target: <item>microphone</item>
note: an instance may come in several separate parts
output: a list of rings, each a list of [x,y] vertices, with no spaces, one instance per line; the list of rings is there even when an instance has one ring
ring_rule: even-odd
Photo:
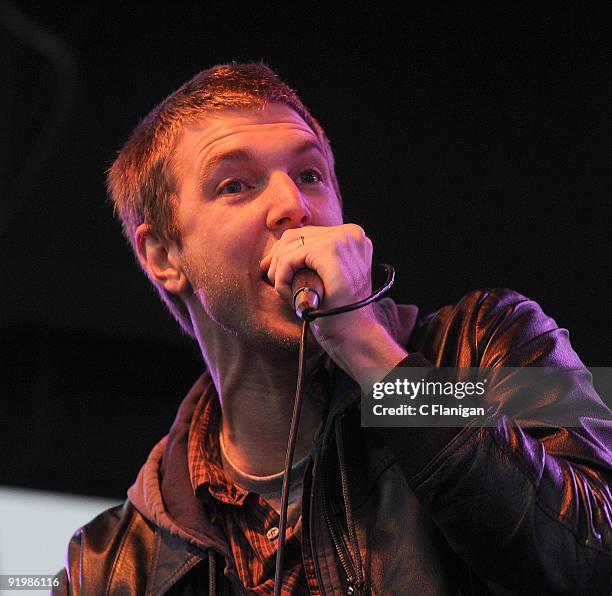
[[[293,298],[293,306],[297,316],[301,319],[305,312],[318,309],[324,295],[324,288],[322,280],[314,270],[307,268],[303,268],[295,272],[292,280],[291,287]]]

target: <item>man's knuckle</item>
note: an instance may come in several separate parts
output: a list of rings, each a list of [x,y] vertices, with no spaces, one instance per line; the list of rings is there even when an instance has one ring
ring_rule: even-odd
[[[363,228],[357,224],[351,223],[346,224],[348,233],[356,240],[363,240],[365,237],[365,232]]]

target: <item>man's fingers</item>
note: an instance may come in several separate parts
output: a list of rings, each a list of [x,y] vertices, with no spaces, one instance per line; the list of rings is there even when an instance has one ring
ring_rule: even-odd
[[[332,299],[332,303],[349,303],[354,297],[362,298],[365,286],[370,284],[369,272],[371,264],[372,244],[362,228],[355,224],[344,224],[340,226],[327,227],[307,226],[300,228],[286,229],[261,262],[262,271],[283,299],[290,303],[292,299],[291,284],[295,272],[305,267],[315,270],[320,276],[326,286],[326,298]]]
[[[297,244],[297,246],[283,252],[281,257],[274,261],[274,268],[270,268],[268,274],[270,280],[274,282],[274,286],[281,296],[288,301],[292,300],[291,289],[291,283],[295,272],[305,266],[306,252],[305,246]]]

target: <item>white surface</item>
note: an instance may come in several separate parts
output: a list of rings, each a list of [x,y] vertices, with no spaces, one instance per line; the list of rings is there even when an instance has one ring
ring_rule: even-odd
[[[101,498],[31,490],[0,486],[0,574],[56,574],[64,565],[64,558],[68,542],[74,531],[92,519],[102,511],[120,502]],[[42,595],[49,591],[12,591],[0,590],[0,594],[8,596]]]

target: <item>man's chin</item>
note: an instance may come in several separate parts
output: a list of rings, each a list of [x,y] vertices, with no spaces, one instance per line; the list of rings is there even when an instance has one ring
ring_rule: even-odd
[[[276,317],[265,318],[254,325],[249,325],[249,328],[243,327],[239,335],[254,348],[261,350],[265,349],[272,353],[279,354],[291,354],[297,356],[300,344],[302,323],[293,312],[288,312]],[[307,340],[307,349],[310,354],[314,350],[322,350],[311,331]]]
[[[214,295],[214,299],[207,301],[201,297],[201,304],[205,306],[205,312],[209,320],[221,328],[229,335],[262,354],[268,353],[276,356],[292,354],[297,358],[302,330],[302,323],[289,304],[283,301],[273,288],[263,283],[258,287],[262,294],[253,302],[226,295],[222,297]],[[309,355],[320,347],[313,334],[309,333],[307,348]],[[245,309],[244,304],[250,304],[251,308]]]

